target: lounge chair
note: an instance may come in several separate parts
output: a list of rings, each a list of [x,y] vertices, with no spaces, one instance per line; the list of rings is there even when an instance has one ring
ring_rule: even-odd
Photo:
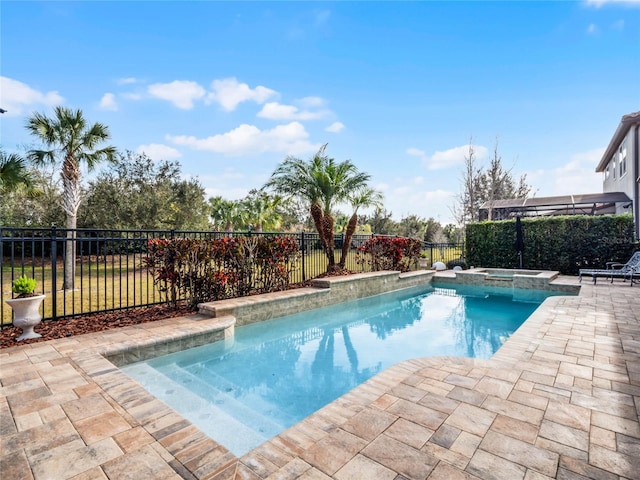
[[[603,277],[610,278],[612,284],[614,278],[622,278],[625,282],[629,278],[631,287],[635,282],[637,277],[640,277],[640,252],[635,252],[627,263],[623,264],[615,262],[607,262],[605,269],[579,269],[579,281],[581,282],[583,275],[592,277],[594,285],[598,277]]]

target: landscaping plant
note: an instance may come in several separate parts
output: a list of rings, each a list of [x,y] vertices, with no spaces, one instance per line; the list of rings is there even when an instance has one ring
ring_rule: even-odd
[[[358,263],[363,264],[368,264],[372,271],[391,270],[398,270],[404,272],[409,271],[412,265],[416,265],[421,255],[422,242],[418,239],[402,238],[395,238],[378,236],[367,240],[362,246],[358,247],[358,252],[359,256]]]
[[[36,280],[32,278],[27,277],[26,275],[22,275],[22,276],[14,280],[12,284],[12,289],[13,293],[17,294],[17,298],[24,298],[28,297],[35,296]]]

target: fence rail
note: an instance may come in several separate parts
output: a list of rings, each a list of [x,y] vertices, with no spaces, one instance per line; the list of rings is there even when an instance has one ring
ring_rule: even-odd
[[[38,280],[37,293],[47,294],[41,310],[44,320],[54,320],[82,315],[149,306],[166,302],[155,286],[151,274],[144,265],[148,240],[162,238],[190,238],[217,239],[222,237],[255,235],[270,236],[292,236],[297,239],[301,252],[298,268],[291,273],[290,283],[298,283],[326,272],[327,260],[317,233],[243,232],[124,230],[14,228],[0,227],[1,252],[0,259],[0,329],[12,323],[12,312],[4,300],[12,297],[11,287],[12,281],[24,274]],[[430,263],[458,259],[463,255],[463,245],[424,243],[423,248]],[[373,235],[355,235],[352,240],[346,264],[348,271],[364,271],[365,267],[357,262],[356,249]],[[344,241],[343,235],[335,235],[336,262]],[[68,252],[73,256],[75,262],[64,262]],[[65,285],[65,278],[72,283]]]

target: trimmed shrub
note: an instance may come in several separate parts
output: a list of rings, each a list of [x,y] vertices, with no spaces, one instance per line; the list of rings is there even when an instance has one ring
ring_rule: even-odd
[[[457,266],[459,266],[464,270],[468,269],[468,267],[467,263],[464,259],[460,258],[461,259],[456,259],[446,262],[447,269],[451,270],[452,269]]]
[[[364,265],[368,265],[372,271],[391,270],[398,270],[402,272],[410,271],[411,267],[417,265],[421,254],[422,242],[417,239],[383,237],[379,236],[368,239],[362,246],[358,247],[358,256],[357,263]]]
[[[153,239],[148,241],[146,263],[154,279],[154,283],[162,294],[166,295],[166,300],[176,304],[178,298],[186,299],[193,307],[203,302],[282,290],[289,288],[290,273],[296,268],[295,260],[299,254],[299,247],[295,238],[286,236],[274,237],[225,237],[213,240],[184,238],[168,239]]]
[[[523,218],[522,223],[524,241],[523,268],[532,269],[557,270],[564,274],[576,275],[581,268],[603,268],[608,261],[626,262],[635,250],[640,248],[639,244],[634,242],[634,231],[633,218],[629,215],[599,215],[597,216],[567,216]],[[466,226],[466,259],[468,264],[478,266],[502,268],[519,268],[519,259],[516,244],[515,219],[505,221],[489,221],[473,223]]]

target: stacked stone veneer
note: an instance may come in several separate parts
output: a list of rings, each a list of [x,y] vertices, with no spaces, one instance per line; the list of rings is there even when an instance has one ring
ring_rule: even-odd
[[[425,285],[430,282],[434,272],[430,271],[420,271],[401,273],[397,271],[385,271],[342,276],[313,279],[311,287],[297,289],[199,304],[199,313],[214,317],[233,316],[238,326],[297,313],[312,309],[401,289]]]

